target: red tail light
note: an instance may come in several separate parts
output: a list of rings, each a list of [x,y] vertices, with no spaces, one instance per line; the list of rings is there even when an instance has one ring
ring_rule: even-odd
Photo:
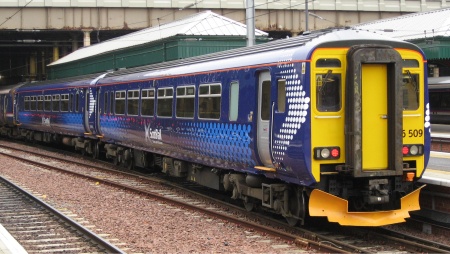
[[[338,147],[316,147],[318,148],[314,148],[314,158],[318,160],[330,160],[339,159],[340,157],[340,148]]]
[[[407,145],[403,145],[402,152],[403,156],[418,156],[423,155],[424,151],[424,146],[420,144],[413,144],[409,145],[409,144]]]

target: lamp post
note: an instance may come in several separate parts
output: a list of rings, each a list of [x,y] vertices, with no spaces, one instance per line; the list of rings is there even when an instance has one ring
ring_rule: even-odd
[[[254,4],[254,0],[246,0],[246,16],[247,36],[247,46],[251,46],[255,44],[255,24],[254,17],[255,13]]]
[[[308,0],[305,0],[305,31],[306,33],[309,29],[308,24],[309,15],[308,8]]]

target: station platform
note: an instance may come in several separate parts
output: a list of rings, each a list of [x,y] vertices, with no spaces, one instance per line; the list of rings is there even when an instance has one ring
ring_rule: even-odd
[[[436,152],[431,151],[430,156],[430,160],[428,166],[419,182],[421,183],[446,187],[450,187],[450,153]]]
[[[450,187],[450,172],[438,170],[431,169],[427,169],[423,176],[423,177],[418,181],[422,183],[436,185],[441,186]]]
[[[17,242],[15,238],[11,236],[7,230],[1,225],[0,226],[0,254],[27,254],[28,252]]]
[[[432,124],[431,127],[431,138],[434,139],[440,139],[438,138],[446,139],[450,138],[450,125],[438,124]]]

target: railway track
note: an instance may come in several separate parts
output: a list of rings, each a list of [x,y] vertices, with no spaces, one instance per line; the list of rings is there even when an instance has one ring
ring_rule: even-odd
[[[26,151],[33,154],[32,159],[27,159],[22,156],[16,156],[17,152],[12,152],[13,147],[2,146],[1,153],[38,166],[61,171],[90,179],[94,181],[133,191],[174,205],[197,211],[241,225],[245,227],[289,241],[308,249],[315,249],[323,252],[346,253],[376,253],[381,251],[394,252],[405,251],[413,253],[418,251],[423,252],[444,253],[449,251],[450,247],[441,246],[439,249],[428,243],[418,244],[416,240],[404,240],[405,237],[389,237],[389,241],[383,237],[381,242],[374,237],[375,231],[366,228],[362,233],[360,229],[336,227],[327,224],[319,228],[308,230],[301,228],[290,228],[283,222],[260,215],[246,212],[243,208],[213,200],[206,195],[201,195],[176,184],[167,182],[160,178],[151,177],[141,174],[113,170],[88,163],[74,162],[72,155],[67,158],[55,157],[43,158],[49,156],[31,151]],[[64,166],[58,167],[58,161],[65,163],[78,163],[76,170],[71,170]],[[217,208],[218,204],[226,209]]]
[[[44,252],[61,253],[123,253],[122,251],[89,230],[53,208],[23,189],[4,178],[0,176],[0,222],[10,233],[24,248],[29,253],[40,253]]]

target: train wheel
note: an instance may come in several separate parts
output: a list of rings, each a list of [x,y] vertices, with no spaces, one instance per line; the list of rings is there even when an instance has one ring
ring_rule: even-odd
[[[94,146],[92,152],[93,150],[92,157],[93,159],[97,159],[99,158],[100,150],[99,146],[99,142],[95,142],[93,146]]]
[[[296,188],[295,190],[289,192],[289,204],[288,206],[290,215],[288,215],[285,217],[289,226],[296,226],[299,222],[300,220],[303,224],[305,218],[306,210],[305,199],[304,194],[300,189]]]
[[[141,152],[140,161],[141,159],[141,164],[143,168],[147,168],[149,165],[148,161],[147,154],[146,152]]]
[[[250,211],[249,212],[253,210],[255,208],[255,204],[247,199],[250,199],[247,197],[243,199],[244,209],[245,207],[246,211]]]
[[[117,166],[119,165],[119,160],[118,156],[115,156],[113,159],[113,164]]]
[[[129,150],[124,150],[123,156],[122,159],[122,165],[128,169],[129,170],[133,170],[134,168],[134,159],[133,150],[131,149],[127,149]]]
[[[125,162],[125,163],[128,170],[134,170],[134,161],[135,160],[131,159]]]

